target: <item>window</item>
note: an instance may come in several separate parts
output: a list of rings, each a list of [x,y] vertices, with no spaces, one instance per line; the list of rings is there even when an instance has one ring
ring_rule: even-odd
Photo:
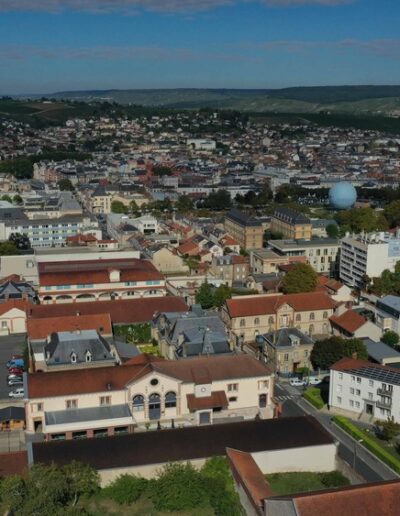
[[[260,320],[258,317],[254,319],[254,325],[257,326],[260,324]]]
[[[72,352],[70,356],[71,362],[72,363],[76,363],[77,361],[77,356],[75,352]]]
[[[39,412],[43,410],[43,403],[39,402],[41,403],[34,403],[32,406],[32,410],[36,412]]]
[[[343,373],[339,373],[338,376],[338,377],[340,380],[343,379]]]
[[[245,327],[245,319],[241,319],[240,322],[240,327]]]
[[[354,388],[350,388],[350,394],[354,394],[355,390]]]
[[[352,375],[351,378],[351,382],[355,382],[355,376]]]
[[[91,362],[92,358],[92,356],[89,350],[88,352],[87,350],[86,354],[85,359],[86,357],[86,362]]]
[[[289,355],[290,354],[286,353],[284,355],[284,360],[286,363],[289,359]]]
[[[373,393],[369,392],[368,393],[368,399],[371,400],[373,399]]]
[[[77,408],[78,402],[78,400],[76,399],[69,399],[71,400],[66,400],[66,408],[69,409],[73,409]]]
[[[239,398],[235,397],[229,397],[229,402],[237,402],[237,399]]]
[[[357,377],[357,383],[361,383],[361,377]]]
[[[361,395],[361,393],[360,389],[356,389],[356,395],[359,396]]]
[[[274,323],[274,319],[271,315],[271,317],[269,317],[268,322],[268,324],[272,325]]]
[[[356,408],[360,408],[360,402],[359,401],[355,401],[355,406]]]
[[[328,312],[324,311],[326,312],[323,312],[323,319],[327,319],[328,317]]]
[[[165,408],[172,408],[176,407],[177,402],[176,401],[176,393],[171,391],[172,392],[167,392],[165,396]]]
[[[301,321],[301,314],[297,314],[296,317],[296,321]]]
[[[262,381],[258,381],[258,387],[259,391],[261,389],[267,389],[269,386],[269,380],[260,380]]]
[[[104,396],[100,397],[100,406],[101,406],[111,405],[111,396]]]
[[[349,403],[351,407],[354,407],[354,401],[353,400],[349,400]]]
[[[8,322],[6,321],[2,321],[1,323],[1,327],[4,328],[8,328]]]
[[[143,411],[144,409],[144,397],[141,395],[137,395],[133,397],[132,403],[133,407],[133,411]]]
[[[338,396],[337,399],[337,403],[340,404],[342,403],[342,398]]]
[[[312,311],[309,316],[309,320],[315,320],[315,315]]]
[[[374,381],[373,380],[369,380],[369,386],[372,387],[374,386]]]
[[[151,379],[150,383],[153,387],[154,386],[158,385],[159,382],[157,378],[152,378],[154,379]]]
[[[237,391],[238,391],[238,386],[240,386],[236,383],[232,384],[228,384],[227,389],[228,387],[228,392]]]
[[[307,358],[308,358],[309,354],[309,352],[310,351],[306,350],[304,352],[304,357]]]

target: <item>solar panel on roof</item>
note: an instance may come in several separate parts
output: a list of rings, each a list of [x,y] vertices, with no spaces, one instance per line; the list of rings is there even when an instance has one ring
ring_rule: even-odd
[[[381,368],[365,366],[360,368],[347,370],[350,373],[370,379],[381,381],[384,383],[390,383],[396,385],[400,385],[400,371],[398,372]]]

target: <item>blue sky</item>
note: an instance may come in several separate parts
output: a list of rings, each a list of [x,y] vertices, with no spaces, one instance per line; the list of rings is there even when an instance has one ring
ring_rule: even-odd
[[[63,90],[123,88],[225,87],[230,88],[274,88],[303,85],[368,84],[400,84],[400,0],[0,0],[0,94],[47,93]]]

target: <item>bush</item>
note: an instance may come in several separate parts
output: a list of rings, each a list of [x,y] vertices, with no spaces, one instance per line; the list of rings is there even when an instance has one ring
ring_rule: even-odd
[[[324,402],[321,397],[320,389],[319,389],[315,387],[310,387],[304,391],[303,396],[306,400],[310,402],[313,406],[319,410],[323,408],[324,404]]]
[[[340,427],[356,439],[363,439],[363,445],[375,455],[379,458],[394,470],[400,474],[400,461],[392,455],[386,450],[377,443],[369,436],[362,431],[344,417],[342,416],[334,416],[333,421]]]
[[[339,487],[346,485],[350,485],[350,481],[341,473],[338,471],[330,471],[332,472],[323,473],[321,476],[321,481],[327,489],[328,488]]]
[[[123,474],[108,486],[104,488],[102,493],[104,496],[113,500],[120,504],[130,504],[136,501],[146,489],[148,485],[148,481],[144,478],[133,475]]]

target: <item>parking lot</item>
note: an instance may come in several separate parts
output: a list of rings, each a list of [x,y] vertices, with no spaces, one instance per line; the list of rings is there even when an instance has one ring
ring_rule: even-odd
[[[7,376],[8,372],[6,366],[7,361],[10,359],[13,354],[22,354],[25,344],[25,335],[12,335],[8,336],[4,336],[0,337],[0,400],[8,399],[8,393],[16,388],[16,386],[12,387],[8,387],[7,382]]]

